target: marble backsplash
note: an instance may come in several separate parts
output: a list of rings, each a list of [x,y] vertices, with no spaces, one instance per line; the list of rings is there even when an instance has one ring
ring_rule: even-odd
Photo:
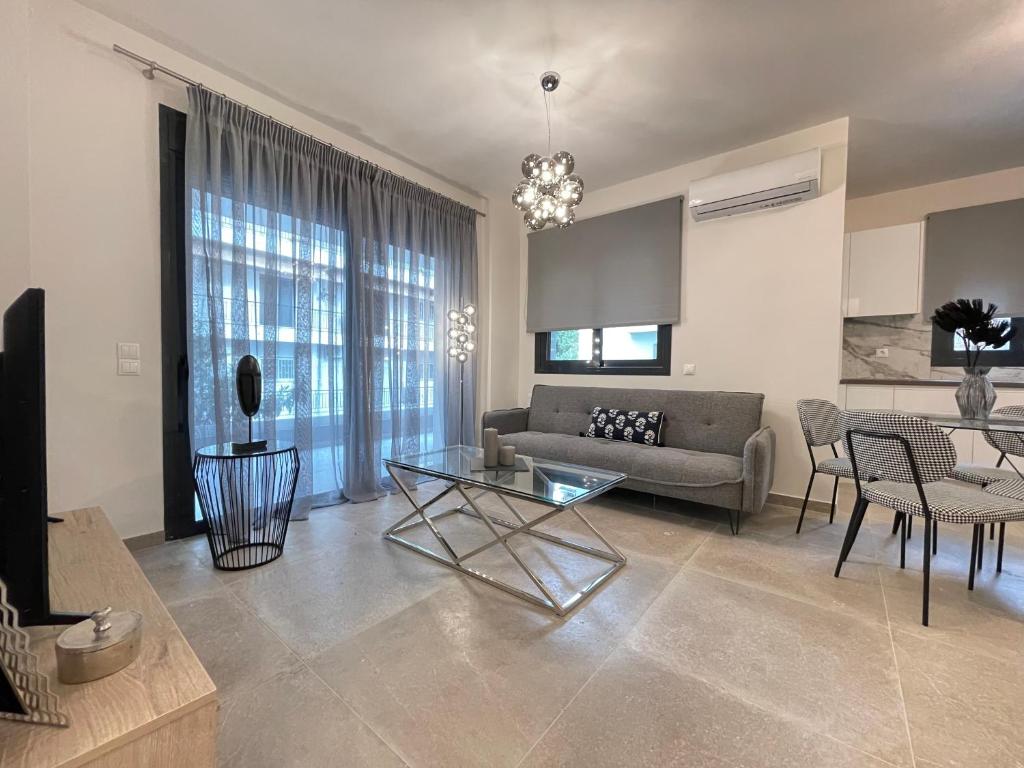
[[[842,377],[859,379],[960,380],[963,375],[962,369],[954,367],[933,367],[930,360],[931,344],[931,324],[922,314],[844,319]],[[990,376],[993,381],[1024,382],[1024,367],[998,367],[992,369]],[[875,356],[875,350],[888,347],[889,354],[887,358]]]

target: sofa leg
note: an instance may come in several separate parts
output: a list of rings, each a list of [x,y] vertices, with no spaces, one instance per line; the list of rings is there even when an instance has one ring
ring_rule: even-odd
[[[730,530],[732,535],[738,535],[740,528],[741,510],[733,510],[729,509],[727,512],[729,519]]]

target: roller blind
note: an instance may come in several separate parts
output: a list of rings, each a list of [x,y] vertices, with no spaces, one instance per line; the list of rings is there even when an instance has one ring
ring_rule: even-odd
[[[527,331],[535,332],[569,329],[676,323],[680,318],[682,221],[682,197],[673,198],[581,221],[564,230],[556,229],[532,233],[528,237],[528,272]]]
[[[934,308],[956,298],[979,298],[998,305],[1000,315],[1021,316],[1024,312],[1024,198],[1009,201],[933,213],[926,217],[923,305],[922,310],[928,317]]]

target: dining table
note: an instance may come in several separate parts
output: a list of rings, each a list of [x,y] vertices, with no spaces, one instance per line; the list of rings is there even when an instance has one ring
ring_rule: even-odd
[[[925,413],[913,412],[901,412],[906,415],[920,418],[942,428],[948,429],[950,434],[958,430],[1010,433],[1019,435],[1024,450],[1024,418],[1018,418],[1002,416],[990,417],[979,419],[969,419],[956,414]],[[1024,480],[1024,474],[1021,469],[1007,459],[1006,463]],[[1003,454],[997,467],[1001,465],[1007,455]]]
[[[1017,418],[1002,416],[992,416],[980,419],[965,418],[958,414],[899,411],[905,415],[922,419],[942,428],[948,429],[950,434],[958,430],[1011,433],[1019,435],[1024,444],[1024,418]],[[1024,471],[1010,461],[1005,462],[1024,480]],[[994,524],[991,524],[989,533],[990,539],[994,537]],[[937,547],[937,529],[933,536],[933,546]],[[893,525],[893,533],[897,532],[898,514]],[[1004,455],[997,466],[1001,466]]]
[[[915,412],[903,412],[907,415],[920,418],[941,427],[950,429],[951,431],[962,430],[987,431],[1013,433],[1024,435],[1024,419],[1003,417],[990,417],[982,419],[970,419],[954,414],[921,413]]]

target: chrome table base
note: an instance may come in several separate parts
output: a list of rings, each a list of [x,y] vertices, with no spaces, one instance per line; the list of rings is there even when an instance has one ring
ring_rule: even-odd
[[[499,490],[488,485],[449,480],[446,488],[422,504],[418,504],[391,465],[386,468],[397,486],[415,509],[385,531],[384,538],[460,572],[489,584],[534,604],[552,611],[559,616],[565,616],[625,565],[626,559],[581,513],[575,504],[564,506],[548,505],[550,509],[532,520],[526,520]],[[511,539],[520,535],[534,537],[552,544],[609,562],[610,566],[588,584],[562,603],[539,575],[524,562],[514,547]],[[465,564],[470,558],[499,545],[505,549],[515,563],[538,589],[539,595],[525,591]],[[495,538],[461,555],[456,552],[436,526],[437,521],[454,514],[462,514],[481,521]],[[608,550],[603,550],[577,543],[536,529],[539,525],[563,513],[571,513],[578,517]],[[426,526],[441,545],[444,554],[439,554],[399,535],[418,526]],[[476,503],[486,493],[495,494],[515,520],[506,520],[484,512]],[[461,505],[432,516],[427,516],[426,509],[447,496],[454,491],[464,500]],[[479,487],[483,492],[473,498],[467,491]]]

